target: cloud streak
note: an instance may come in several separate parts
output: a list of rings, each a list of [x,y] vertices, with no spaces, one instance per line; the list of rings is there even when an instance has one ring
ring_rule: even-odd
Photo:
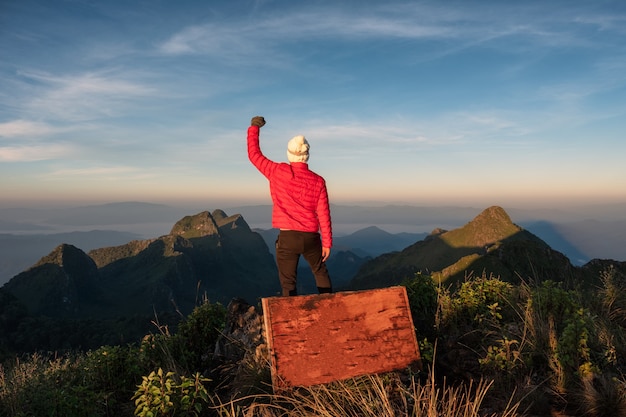
[[[72,180],[89,178],[92,182],[95,179],[103,181],[132,181],[149,179],[154,177],[154,174],[149,173],[144,170],[137,167],[129,166],[95,166],[97,167],[74,168],[61,168],[52,170],[42,177],[42,180],[57,181],[64,179],[72,179]]]
[[[4,138],[43,136],[58,132],[60,129],[54,127],[46,123],[32,121],[20,119],[4,123],[0,123],[0,137],[6,137]]]
[[[488,5],[474,4],[452,10],[444,5],[436,6],[418,3],[386,4],[368,5],[358,13],[335,4],[292,11],[288,8],[282,13],[273,13],[267,17],[260,13],[258,19],[242,19],[235,25],[230,21],[222,23],[213,22],[185,27],[172,35],[158,47],[164,54],[201,54],[216,55],[236,51],[246,54],[256,50],[268,51],[263,48],[277,43],[290,44],[328,39],[335,42],[401,39],[412,40],[455,40],[470,45],[484,44],[504,38],[517,37],[534,46],[554,47],[590,45],[588,38],[581,38],[576,31],[580,25],[592,25],[607,31],[623,31],[619,24],[624,17],[591,16],[579,17],[576,6],[565,9],[555,4],[552,8],[560,13],[549,14],[542,8],[522,5]]]
[[[65,144],[41,144],[37,145],[15,146],[0,146],[0,161],[5,162],[11,162],[15,163],[20,162],[30,162],[69,158],[75,154],[75,150],[72,146]]]
[[[23,71],[20,75],[28,80],[37,82],[40,86],[38,90],[39,94],[27,101],[25,105],[25,111],[39,118],[48,118],[60,121],[86,121],[123,114],[124,110],[133,102],[155,96],[157,92],[155,88],[106,73],[85,72],[71,75],[55,75],[44,73]]]

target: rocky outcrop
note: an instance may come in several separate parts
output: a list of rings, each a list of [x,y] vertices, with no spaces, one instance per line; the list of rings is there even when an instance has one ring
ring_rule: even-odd
[[[186,216],[177,222],[170,231],[170,235],[181,236],[187,238],[194,238],[215,235],[219,235],[218,225],[216,223],[214,218],[207,210],[193,216]]]
[[[72,245],[61,245],[31,268],[15,277],[6,285],[6,289],[26,305],[30,313],[56,317],[97,318],[130,317],[138,314],[151,316],[163,312],[189,314],[202,299],[225,304],[237,296],[250,300],[277,294],[279,288],[275,262],[260,234],[252,231],[241,215],[228,216],[221,210],[215,210],[212,214],[207,211],[183,218],[174,225],[170,234],[154,239],[132,241],[123,245],[92,250],[87,254]]]
[[[221,381],[220,385],[229,391],[226,395],[231,398],[237,396],[251,394],[246,391],[259,384],[254,382],[261,380],[270,381],[270,359],[264,325],[262,312],[241,298],[235,298],[227,305],[227,320],[225,328],[216,343],[213,355],[213,362],[219,364],[213,371],[213,379]]]

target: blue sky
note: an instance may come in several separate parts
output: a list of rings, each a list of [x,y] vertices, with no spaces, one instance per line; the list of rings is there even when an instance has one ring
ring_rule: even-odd
[[[261,147],[270,159],[286,161],[286,142],[294,135],[304,134],[311,144],[310,168],[326,178],[332,203],[378,202],[415,204],[504,205],[538,205],[626,201],[626,1],[604,1],[200,1],[127,0],[119,1],[0,0],[0,206],[137,201],[174,203],[197,202],[209,205],[269,202],[267,182],[249,163],[244,143],[251,116],[263,115],[268,123],[261,131]]]

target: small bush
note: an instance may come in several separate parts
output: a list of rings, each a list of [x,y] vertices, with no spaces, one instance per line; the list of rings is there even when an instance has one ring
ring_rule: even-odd
[[[470,327],[499,326],[503,318],[504,310],[512,308],[510,299],[513,293],[513,285],[494,277],[488,277],[484,275],[475,279],[467,280],[453,293],[442,291],[441,299],[442,321],[443,326],[448,328],[461,327]]]
[[[141,357],[150,369],[162,368],[180,374],[190,374],[198,370],[203,372],[211,367],[212,361],[212,354],[217,340],[224,328],[226,319],[226,308],[218,303],[212,304],[207,302],[197,307],[178,326],[177,332],[172,334],[167,326],[157,325],[159,333],[146,335],[142,340],[140,350]]]
[[[425,337],[433,337],[435,333],[435,320],[438,303],[438,290],[431,276],[417,272],[413,278],[404,280],[402,284],[406,289],[413,322],[419,334]]]
[[[137,349],[132,347],[106,346],[95,351],[82,354],[66,355],[59,357],[34,354],[24,360],[17,360],[8,371],[2,371],[4,378],[0,378],[0,415],[13,416],[64,416],[64,417],[121,415],[120,410],[128,409],[128,400],[143,371],[137,362]]]
[[[209,379],[202,377],[198,372],[191,378],[184,376],[178,376],[173,372],[165,372],[160,368],[146,376],[142,377],[142,381],[132,398],[135,402],[135,415],[139,417],[186,416],[198,416],[209,401],[209,395],[204,385]]]

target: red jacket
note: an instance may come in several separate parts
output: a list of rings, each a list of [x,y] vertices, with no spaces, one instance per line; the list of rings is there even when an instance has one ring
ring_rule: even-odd
[[[259,142],[259,126],[249,126],[247,140],[248,156],[253,165],[269,180],[271,197],[273,202],[272,219],[272,224],[275,228],[308,232],[321,232],[322,247],[332,248],[332,228],[327,190],[325,180],[320,176],[309,169],[307,163],[298,162],[290,163],[278,163],[270,160],[261,153]]]

